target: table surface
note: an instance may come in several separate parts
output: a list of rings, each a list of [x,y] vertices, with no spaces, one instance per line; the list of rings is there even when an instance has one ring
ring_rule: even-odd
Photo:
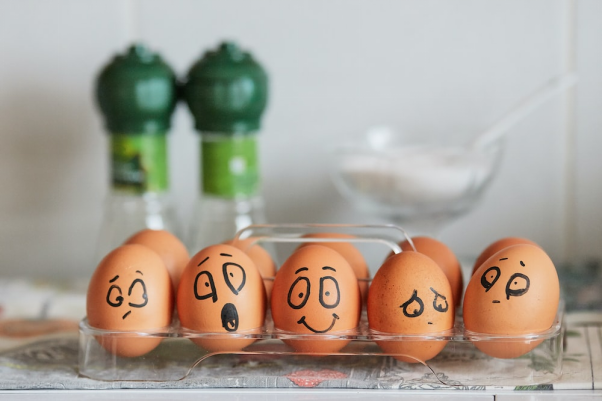
[[[326,363],[307,357],[292,359],[265,359],[234,355],[220,356],[196,369],[195,375],[182,381],[160,382],[109,382],[92,380],[78,375],[78,322],[85,314],[85,283],[72,283],[50,284],[46,281],[0,280],[0,399],[20,400],[51,399],[77,400],[88,399],[199,399],[200,394],[207,399],[221,400],[228,399],[254,400],[261,399],[286,400],[313,399],[352,400],[360,399],[399,400],[445,399],[482,400],[543,399],[602,400],[602,311],[573,311],[566,315],[567,339],[563,362],[563,375],[552,384],[528,387],[496,386],[455,387],[446,385],[427,375],[419,379],[404,380],[403,366],[393,359],[385,357],[358,357],[357,361],[332,359]]]

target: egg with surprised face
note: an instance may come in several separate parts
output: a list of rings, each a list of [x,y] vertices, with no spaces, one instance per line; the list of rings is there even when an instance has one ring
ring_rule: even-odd
[[[452,329],[454,324],[454,304],[451,287],[447,278],[435,261],[423,254],[412,251],[404,251],[388,258],[376,273],[369,289],[367,309],[369,326],[376,334],[385,333],[388,337],[392,334],[413,335],[423,335],[431,333],[439,333]],[[447,344],[447,340],[429,340],[413,339],[394,341],[377,339],[376,342],[384,352],[398,360],[410,363],[424,362],[436,356]]]
[[[361,298],[357,279],[352,268],[345,258],[331,248],[319,245],[309,245],[298,249],[288,258],[277,273],[274,282],[271,301],[271,307],[274,324],[277,329],[299,334],[312,334],[317,335],[308,340],[282,339],[290,346],[299,352],[318,354],[335,352],[343,348],[350,341],[346,339],[329,339],[321,336],[354,329],[358,326],[361,307]]]
[[[173,295],[170,277],[166,267],[159,255],[147,247],[140,245],[124,245],[112,251],[100,262],[89,283],[86,306],[88,322],[92,327],[109,330],[126,331],[146,331],[163,328],[171,323],[173,307]],[[135,357],[150,352],[162,341],[160,337],[100,336],[96,338],[105,349],[114,354],[125,357]]]
[[[521,335],[540,332],[549,329],[554,322],[559,304],[559,283],[555,266],[547,254],[539,247],[527,243],[508,247],[494,254],[481,265],[472,276],[466,291],[463,309],[464,323],[467,330],[487,334],[512,335]],[[501,358],[512,358],[520,356],[528,352],[538,345],[542,340],[532,341],[477,341],[473,342],[478,349],[491,356]]]
[[[228,245],[220,244],[207,247],[196,254],[189,262],[182,275],[177,296],[177,306],[182,326],[200,332],[218,334],[225,334],[209,337],[190,337],[196,344],[210,351],[238,351],[254,342],[253,338],[242,338],[238,335],[258,330],[264,324],[266,305],[266,297],[262,279],[252,260],[241,249]]]

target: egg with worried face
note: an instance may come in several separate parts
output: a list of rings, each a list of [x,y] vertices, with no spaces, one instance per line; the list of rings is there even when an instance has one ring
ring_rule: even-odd
[[[170,325],[173,311],[173,295],[170,277],[166,267],[159,255],[147,247],[140,245],[124,245],[112,251],[100,262],[89,283],[86,307],[89,325],[95,328],[120,331],[145,331],[156,330]],[[161,341],[161,337],[143,337],[111,336],[107,335],[96,338],[105,349],[118,356],[129,357],[140,356],[153,350]]]
[[[309,245],[298,249],[288,258],[277,273],[274,282],[271,301],[271,307],[274,326],[278,329],[297,334],[315,334],[309,340],[288,339],[284,338],[284,342],[299,352],[320,354],[337,352],[350,342],[346,339],[331,339],[327,336],[319,336],[341,334],[358,326],[361,309],[361,298],[357,279],[353,270],[345,258],[331,248],[319,245]]]
[[[463,308],[464,323],[467,330],[480,333],[502,335],[524,335],[545,331],[551,327],[556,317],[559,301],[559,283],[555,266],[547,254],[540,247],[529,244],[520,244],[505,248],[491,256],[474,273],[467,287]],[[522,341],[473,341],[476,347],[490,356],[501,358],[513,358],[525,354],[542,342],[542,339]]]
[[[177,306],[182,326],[192,330],[217,335],[190,337],[196,344],[210,351],[238,351],[252,343],[256,339],[240,335],[251,334],[264,325],[266,305],[266,297],[262,279],[252,260],[242,250],[230,245],[220,244],[207,247],[196,254],[189,262],[182,275],[177,296]]]
[[[385,339],[393,334],[404,335],[423,335],[451,330],[454,325],[454,305],[451,287],[444,273],[434,260],[423,254],[412,251],[404,251],[388,258],[375,275],[368,293],[367,313],[370,328],[376,337],[375,341],[383,351],[398,360],[410,363],[424,362],[436,356],[447,344],[447,340],[422,340],[421,338],[391,341]],[[380,335],[384,336],[379,340]]]

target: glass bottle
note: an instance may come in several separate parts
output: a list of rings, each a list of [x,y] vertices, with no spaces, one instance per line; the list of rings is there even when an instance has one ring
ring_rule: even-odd
[[[115,56],[100,72],[96,82],[96,99],[104,118],[106,128],[110,136],[110,190],[105,202],[102,222],[95,255],[95,263],[99,262],[108,252],[120,245],[132,234],[146,228],[167,230],[178,236],[180,230],[169,193],[168,154],[168,142],[167,133],[170,127],[171,117],[177,101],[176,90],[176,78],[174,72],[160,57],[141,44],[134,44],[123,54]]]
[[[264,206],[260,188],[260,174],[258,152],[258,134],[261,116],[267,104],[268,82],[266,73],[250,54],[241,50],[234,42],[224,42],[215,50],[208,51],[190,69],[183,90],[183,95],[194,118],[196,130],[200,133],[200,162],[201,194],[195,205],[187,243],[192,254],[205,247],[231,239],[237,231],[251,224],[265,223]]]

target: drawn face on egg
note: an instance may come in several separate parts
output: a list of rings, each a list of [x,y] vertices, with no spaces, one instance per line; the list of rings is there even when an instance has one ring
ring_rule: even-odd
[[[177,296],[177,306],[179,318],[183,327],[205,333],[224,333],[233,335],[255,330],[263,326],[265,317],[266,297],[262,279],[255,265],[245,252],[231,245],[219,244],[204,248],[191,258],[182,275]],[[256,340],[252,338],[232,339],[228,337],[206,338],[192,338],[193,342],[208,350],[215,351],[231,351],[240,350]]]
[[[303,274],[310,271],[308,267],[302,267],[294,272],[298,276],[291,286],[288,293],[287,300],[288,306],[295,310],[302,310],[306,305],[310,297],[317,300],[322,308],[327,310],[332,317],[331,323],[325,328],[314,328],[308,322],[308,317],[304,314],[296,323],[304,326],[312,332],[317,333],[324,333],[330,331],[334,326],[336,322],[341,318],[337,315],[336,310],[340,303],[340,289],[337,279],[332,275],[336,275],[336,268],[325,266],[321,268],[322,272],[313,277],[319,276],[319,287],[315,280],[313,286],[313,293],[311,280]],[[312,304],[317,306],[314,299]],[[316,290],[318,291],[316,296]]]
[[[337,252],[321,245],[310,245],[297,249],[282,266],[277,273],[272,294],[272,313],[275,324],[278,328],[299,333],[311,333],[322,334],[334,331],[351,329],[356,327],[359,319],[360,307],[360,294],[356,276],[348,262]]]
[[[559,297],[559,285],[555,267],[548,255],[539,247],[525,244],[511,246],[498,252],[485,261],[473,275],[466,291],[464,306],[464,319],[467,329],[478,332],[514,334],[527,331],[545,330],[550,326],[556,314]]]
[[[197,266],[202,270],[194,277],[194,286],[193,291],[195,299],[204,303],[204,308],[208,308],[213,311],[220,310],[219,315],[221,322],[221,327],[228,332],[235,332],[239,326],[239,316],[237,308],[235,304],[231,302],[224,302],[241,293],[246,285],[247,275],[245,268],[240,264],[232,260],[234,255],[227,253],[220,253],[206,256]]]
[[[119,313],[124,312],[121,319],[125,320],[134,312],[138,309],[144,308],[148,303],[148,296],[146,286],[143,278],[144,274],[141,270],[136,270],[134,279],[126,276],[115,275],[108,283],[109,287],[106,297],[106,303],[112,308],[119,309]],[[127,294],[125,291],[127,288]]]
[[[403,315],[408,318],[417,318],[422,316],[425,311],[425,303],[422,298],[418,295],[418,291],[414,289],[410,298],[401,305],[399,306],[402,310]],[[442,313],[446,313],[449,309],[449,304],[446,297],[438,292],[432,287],[429,287],[430,295],[428,292],[423,296],[427,302],[427,309],[432,308],[435,312]],[[433,321],[427,321],[427,325],[433,325]],[[428,304],[432,299],[432,304]]]
[[[524,295],[529,291],[530,283],[530,278],[519,270],[527,265],[521,260],[517,261],[510,261],[508,257],[504,257],[499,259],[498,265],[506,265],[505,274],[502,283],[498,285],[498,281],[503,274],[499,266],[492,266],[486,269],[481,276],[480,281],[486,293],[493,289],[497,285],[496,290],[501,290],[491,294],[496,296],[490,301],[495,304],[499,304],[504,300],[510,300],[511,297],[519,297]],[[504,297],[499,297],[502,288],[504,293]],[[511,271],[518,271],[511,273],[507,281],[505,279]],[[508,263],[502,263],[502,261],[509,261]],[[521,265],[514,267],[511,265]]]

